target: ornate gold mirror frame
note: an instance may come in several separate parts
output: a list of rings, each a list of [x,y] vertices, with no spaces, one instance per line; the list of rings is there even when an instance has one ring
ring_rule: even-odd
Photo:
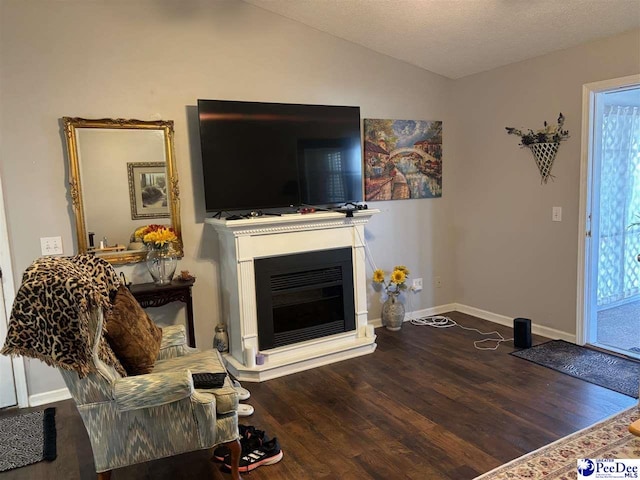
[[[143,243],[133,237],[133,233],[141,227],[152,224],[172,226],[178,238],[173,247],[179,257],[184,256],[180,223],[180,207],[178,177],[174,159],[173,131],[173,121],[148,121],[117,119],[91,119],[63,117],[63,121],[70,167],[69,172],[70,195],[76,219],[78,253],[93,253],[113,264],[137,263],[145,260],[147,251]]]

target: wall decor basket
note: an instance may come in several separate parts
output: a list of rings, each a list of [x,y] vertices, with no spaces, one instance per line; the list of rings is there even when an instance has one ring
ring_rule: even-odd
[[[569,137],[569,130],[563,130],[565,119],[564,115],[560,112],[557,121],[557,125],[550,125],[545,120],[543,128],[536,131],[529,129],[524,131],[520,129],[512,127],[505,127],[508,134],[519,136],[521,140],[520,146],[529,148],[532,152],[537,166],[541,175],[541,183],[547,183],[549,178],[554,179],[550,172],[561,142]]]
[[[557,141],[552,143],[536,143],[528,145],[534,157],[537,166],[541,175],[541,182],[546,184],[549,178],[553,179],[553,175],[551,175],[551,169],[560,145]]]

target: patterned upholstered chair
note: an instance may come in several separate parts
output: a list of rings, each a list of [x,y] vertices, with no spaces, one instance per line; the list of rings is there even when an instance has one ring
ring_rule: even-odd
[[[239,480],[238,466],[240,451],[237,410],[239,396],[226,375],[222,388],[195,390],[191,372],[226,373],[220,354],[216,350],[199,351],[187,346],[184,326],[163,328],[160,349],[151,373],[127,377],[105,338],[104,313],[111,304],[112,293],[121,288],[112,267],[100,259],[79,256],[68,259],[39,259],[26,270],[14,304],[7,337],[2,353],[37,358],[59,369],[80,413],[91,442],[98,479],[109,479],[113,469],[196,450],[207,449],[224,443],[231,451],[232,478]]]
[[[201,449],[211,448],[222,443],[228,445],[235,458],[234,465],[238,465],[240,450],[238,439],[237,394],[227,376],[223,388],[212,390],[195,390],[190,372],[225,372],[219,352],[212,350],[200,352],[187,346],[185,329],[183,325],[164,327],[160,352],[152,374],[123,377],[112,367],[101,361],[97,354],[98,342],[102,329],[103,314],[99,308],[90,314],[91,331],[95,332],[93,359],[97,371],[82,378],[75,371],[60,370],[80,413],[90,438],[98,479],[109,479],[112,469]],[[236,470],[231,476],[235,479],[240,477]]]

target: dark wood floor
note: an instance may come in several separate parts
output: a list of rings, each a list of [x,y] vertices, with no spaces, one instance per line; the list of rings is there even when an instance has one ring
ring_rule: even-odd
[[[378,348],[373,354],[257,384],[244,383],[253,395],[249,402],[257,412],[240,423],[254,425],[279,439],[284,453],[283,461],[275,465],[261,467],[243,476],[254,480],[271,479],[468,479],[636,404],[637,400],[511,356],[512,343],[503,344],[497,351],[478,351],[472,346],[477,334],[456,328],[440,329],[405,324],[399,333],[376,329]],[[0,474],[0,480],[95,479],[91,449],[83,425],[72,401],[57,402],[58,458],[52,463],[43,462]],[[230,478],[209,461],[209,452],[201,451],[117,470],[113,472],[112,480]],[[488,331],[497,329],[509,337],[512,330],[459,313],[451,313],[450,317],[465,325]],[[545,341],[537,337],[535,343]]]

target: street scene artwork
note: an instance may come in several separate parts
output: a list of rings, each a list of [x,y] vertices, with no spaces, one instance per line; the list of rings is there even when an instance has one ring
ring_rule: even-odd
[[[365,161],[365,201],[434,198],[442,196],[442,121],[408,120],[364,119],[365,137],[364,141]]]

